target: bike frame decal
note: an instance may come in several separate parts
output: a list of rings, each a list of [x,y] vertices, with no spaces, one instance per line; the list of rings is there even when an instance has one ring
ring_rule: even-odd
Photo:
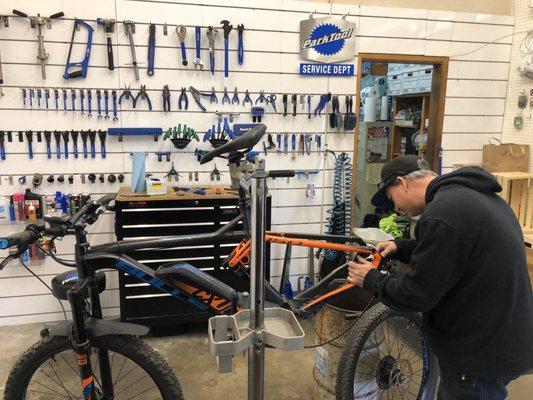
[[[83,399],[86,400],[92,400],[92,396],[94,389],[94,377],[92,374],[91,376],[87,378],[82,380],[82,385]],[[87,360],[84,361],[87,362]]]

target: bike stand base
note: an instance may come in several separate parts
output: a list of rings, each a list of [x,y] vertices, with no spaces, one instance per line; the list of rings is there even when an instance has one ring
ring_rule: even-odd
[[[264,329],[256,330],[250,329],[250,309],[243,310],[232,316],[217,316],[209,319],[208,330],[211,354],[217,357],[219,373],[231,373],[233,366],[232,360],[233,356],[243,352],[253,343],[255,335],[259,333],[263,334],[266,345],[286,351],[299,350],[304,348],[304,341],[305,333],[295,316],[291,311],[281,308],[266,308]]]

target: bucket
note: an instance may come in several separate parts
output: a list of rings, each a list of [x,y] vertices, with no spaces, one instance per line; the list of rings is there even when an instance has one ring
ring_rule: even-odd
[[[315,355],[315,363],[313,373],[314,383],[313,400],[335,400],[335,390],[338,366],[349,331],[345,334],[329,343],[316,348]],[[369,301],[359,303],[350,309],[340,308],[330,304],[325,304],[316,316],[315,325],[315,330],[317,337],[317,343],[323,343],[329,341],[348,329],[355,321],[345,319],[345,314],[360,314]],[[357,399],[366,399],[375,396],[378,390],[375,380],[371,382],[355,379],[354,392]],[[370,341],[366,351],[361,354],[366,364],[372,367],[377,363],[379,354],[376,344],[381,341],[377,338]],[[342,297],[354,298],[349,294],[355,291],[355,297],[363,299],[369,294],[361,288],[355,287]],[[344,303],[350,303],[354,303],[345,299]]]

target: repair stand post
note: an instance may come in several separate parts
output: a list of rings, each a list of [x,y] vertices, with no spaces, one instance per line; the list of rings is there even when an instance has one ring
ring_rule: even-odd
[[[265,210],[266,194],[266,183],[265,160],[260,160],[257,168],[254,174],[251,192],[252,237],[250,287],[251,292],[250,309],[250,328],[254,333],[254,340],[248,351],[248,400],[263,400],[264,394],[264,375],[265,353],[264,333],[258,330],[264,329],[265,293],[264,289],[265,281],[264,273],[265,265],[265,239],[264,241],[266,216]]]

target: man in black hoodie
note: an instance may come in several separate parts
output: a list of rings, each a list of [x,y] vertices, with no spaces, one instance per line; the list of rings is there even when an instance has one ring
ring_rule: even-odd
[[[468,167],[437,177],[424,160],[410,155],[396,158],[383,167],[378,191],[372,200],[374,205],[392,209],[412,216],[421,215],[415,229],[415,238],[378,243],[378,250],[385,256],[389,255],[411,266],[406,274],[383,274],[364,261],[350,263],[348,280],[372,292],[388,307],[401,311],[422,312],[424,329],[431,347],[439,359],[441,373],[438,400],[497,400],[506,398],[508,382],[533,369],[533,295],[527,271],[523,235],[517,219],[508,204],[497,193],[503,189],[491,174],[479,167]]]

